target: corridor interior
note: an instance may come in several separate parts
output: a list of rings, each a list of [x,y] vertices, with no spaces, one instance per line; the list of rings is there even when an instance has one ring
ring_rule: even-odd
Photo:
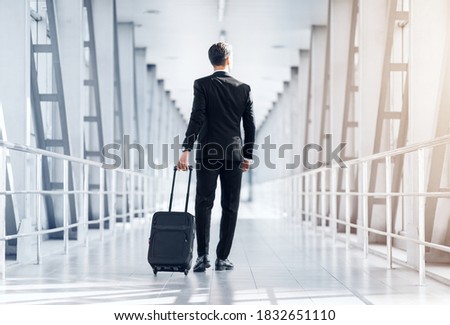
[[[0,121],[0,304],[174,304],[179,305],[300,304],[450,304],[450,42],[450,0],[0,0]],[[155,277],[146,259],[151,216],[157,211],[167,211],[173,167],[177,163],[192,111],[195,80],[213,74],[207,50],[221,40],[232,45],[232,76],[251,87],[256,132],[253,164],[242,180],[243,191],[236,236],[230,257],[236,269],[219,273],[212,267],[204,273],[159,273]],[[215,260],[214,248],[219,235],[220,199],[217,194],[213,214],[211,260]],[[177,177],[176,202],[181,207],[186,183]],[[195,179],[193,175],[189,211],[194,214]],[[244,146],[248,136],[241,133]]]

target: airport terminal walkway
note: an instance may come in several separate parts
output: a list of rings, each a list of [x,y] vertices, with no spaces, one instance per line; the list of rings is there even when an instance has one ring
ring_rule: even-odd
[[[400,0],[152,0],[0,0],[0,127],[0,302],[11,313],[10,304],[211,304],[295,304],[300,307],[304,304],[450,304],[450,63],[450,1]],[[259,203],[242,203],[235,239],[230,257],[236,269],[217,273],[213,267],[204,273],[159,273],[155,277],[147,261],[151,211],[167,209],[173,167],[177,162],[187,129],[191,113],[202,143],[216,142],[235,152],[242,137],[244,155],[253,141],[255,146],[251,171],[243,176],[241,196]],[[214,264],[218,230],[220,197],[216,194],[210,258]],[[180,187],[175,189],[176,207],[182,206],[186,181],[177,178]],[[239,135],[237,118],[242,110],[247,126],[247,131]],[[203,87],[201,77],[214,75],[214,87]],[[250,85],[252,96],[234,81],[231,77]],[[190,212],[194,211],[194,183],[192,179]],[[436,313],[424,313],[427,324]],[[397,312],[405,323],[406,313]],[[361,319],[373,320],[365,313]]]
[[[425,286],[418,286],[417,272],[397,265],[391,270],[386,269],[384,260],[371,254],[366,261],[361,250],[354,248],[347,250],[342,242],[335,243],[329,238],[313,232],[291,218],[273,218],[254,206],[243,204],[237,230],[236,238],[230,259],[235,265],[235,270],[216,272],[212,268],[203,273],[159,273],[155,277],[146,261],[148,234],[148,223],[121,233],[114,240],[108,236],[104,244],[91,240],[89,248],[73,247],[68,256],[57,254],[44,258],[43,265],[18,265],[8,267],[8,279],[0,284],[0,304],[26,303],[31,304],[225,304],[416,304],[450,304],[450,287],[428,278]],[[216,208],[212,234],[212,248],[217,243],[218,227],[218,212]]]

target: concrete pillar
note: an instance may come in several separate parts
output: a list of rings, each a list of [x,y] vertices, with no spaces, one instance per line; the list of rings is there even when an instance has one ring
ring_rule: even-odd
[[[72,156],[84,158],[84,140],[85,130],[84,116],[87,112],[88,106],[87,100],[88,90],[84,85],[83,81],[89,76],[87,67],[85,63],[84,50],[84,34],[86,27],[83,17],[83,0],[55,0],[55,7],[59,49],[64,97],[67,119],[67,124],[71,157]],[[74,190],[81,190],[83,186],[81,174],[82,166],[78,164],[72,164]],[[62,216],[56,211],[63,211],[63,200],[60,198],[54,198],[55,215],[57,224],[62,224]],[[54,167],[53,172],[59,174],[58,178],[62,181],[62,164],[58,162],[58,165]],[[81,201],[75,195],[76,211],[82,211]],[[55,121],[56,117],[55,115],[52,124],[55,133],[59,134],[58,125]],[[53,74],[47,74],[46,78],[48,83],[53,78]]]
[[[139,140],[141,145],[145,145],[148,137],[149,128],[146,109],[147,84],[147,76],[146,53],[146,48],[135,48],[135,60],[136,82],[137,106],[138,114],[139,136]]]
[[[134,25],[133,21],[132,22],[118,23],[118,35],[119,57],[120,71],[122,99],[124,135],[129,135],[130,143],[135,143],[139,141],[137,106],[135,66]],[[139,160],[137,150],[130,150],[130,169],[137,168]]]
[[[0,195],[0,236],[6,236],[6,223],[7,225],[6,216],[6,199],[5,195]],[[6,178],[5,177],[6,155],[6,149],[0,146],[0,165],[2,169],[2,173],[0,176],[0,191],[3,192],[7,190]],[[4,241],[0,241],[0,279],[5,281],[6,265],[7,243]],[[16,232],[16,227],[14,227],[15,232]]]
[[[278,100],[280,97],[280,93],[277,94],[277,100],[273,102],[272,108],[268,113],[264,125],[264,129],[257,133],[262,138],[259,140],[261,143],[265,142],[265,137],[270,137],[270,141],[272,144],[277,143],[277,138],[278,132],[274,132],[275,129],[278,130],[278,124],[277,117],[279,109]],[[267,163],[275,164],[277,163],[276,156],[273,152],[273,150],[260,153],[265,155],[261,157],[261,166],[258,171],[261,175],[262,180],[268,180],[273,179],[277,177],[277,170],[273,169],[271,165],[266,165],[265,159],[266,152],[268,159]]]
[[[282,115],[280,119],[282,126],[281,131],[282,129],[282,137],[280,142],[278,145],[280,146],[284,144],[292,144],[292,138],[290,120],[292,119],[291,110],[291,103],[292,105],[291,99],[292,93],[291,88],[290,81],[285,81],[283,84],[283,94]],[[281,165],[278,167],[283,170],[283,175],[288,175],[291,171],[286,169],[286,164],[292,160],[292,150],[288,150],[284,153],[284,157],[281,161]]]
[[[135,85],[134,76],[134,25],[131,21],[126,23],[118,23],[118,35],[119,57],[121,84],[124,126],[124,134],[129,135],[131,141],[136,139],[136,130],[134,126],[134,120],[135,116],[134,111],[135,104],[134,89]]]
[[[165,124],[164,122],[165,130],[164,143],[167,147],[169,151],[168,151],[170,154],[170,145],[172,142],[172,132],[173,128],[172,119],[172,108],[171,93],[168,89],[165,92],[165,109],[164,113],[165,117]],[[163,158],[165,158],[170,168],[171,164],[170,156],[166,156]]]
[[[0,42],[5,50],[0,51],[0,121],[4,119],[0,126],[2,139],[21,144],[30,144],[30,137],[32,121],[31,117],[30,96],[30,9],[27,1],[16,1],[0,0]],[[30,183],[27,179],[26,165],[33,164],[33,159],[26,160],[24,154],[11,151],[9,155],[11,166],[7,171],[11,189],[16,190],[25,189]],[[26,206],[30,204],[24,195],[10,197],[12,201],[6,199],[6,224],[1,226],[5,226],[6,234],[15,234],[17,230],[17,225],[21,219],[26,218]],[[16,243],[10,240],[6,245],[6,253],[10,253],[11,248],[15,254]],[[2,180],[6,175],[6,171],[2,169]]]
[[[176,102],[175,100],[172,100],[171,110],[171,114],[172,118],[171,117],[172,125],[172,129],[171,133],[170,142],[169,143],[171,147],[169,147],[169,156],[172,162],[173,163],[170,164],[175,165],[176,163],[174,155],[174,150],[176,150],[177,149],[172,149],[172,144],[174,144],[175,138],[178,134],[179,137],[180,132],[179,115],[177,111]]]
[[[345,94],[346,90],[347,75],[349,46],[350,42],[349,38],[350,34],[352,6],[353,0],[335,0],[331,1],[330,34],[330,111],[331,131],[335,142],[340,142],[342,139],[342,126]]]
[[[147,82],[146,80],[147,87],[147,95],[146,97],[147,101],[146,108],[147,106],[146,116],[145,118],[147,122],[148,128],[147,136],[146,140],[148,144],[153,143],[156,135],[155,133],[156,123],[154,123],[154,119],[156,112],[156,104],[155,106],[156,100],[156,89],[157,85],[156,80],[156,66],[152,64],[147,64]]]
[[[8,50],[0,51],[0,102],[2,106],[2,113],[5,123],[3,132],[3,138],[15,143],[28,144],[27,123],[28,113],[30,98],[30,88],[29,31],[29,6],[23,2],[12,2],[5,0],[0,1],[0,2],[0,28],[3,32],[0,35],[0,41]],[[18,188],[23,188],[25,183],[23,170],[25,169],[25,161],[22,154],[20,158],[15,154],[11,154],[11,161],[14,168],[14,179],[15,183]]]
[[[277,179],[284,175],[284,170],[280,166],[281,160],[278,151],[283,142],[284,132],[282,131],[284,128],[282,117],[283,119],[283,113],[284,93],[280,92],[277,96],[276,106],[271,117],[275,123],[272,123],[269,133],[271,137],[271,142],[277,146],[277,147],[272,154],[273,159],[272,160],[276,167],[273,173]]]
[[[57,20],[60,57],[66,109],[67,115],[69,139],[71,155],[78,157],[83,157],[84,153],[83,148],[83,143],[84,125],[83,118],[85,111],[85,99],[86,90],[83,84],[83,80],[87,77],[87,71],[84,62],[83,33],[84,25],[82,12],[83,8],[83,0],[56,0],[55,5]],[[75,185],[81,188],[81,186],[75,177]]]
[[[375,131],[381,85],[381,79],[383,67],[384,53],[386,40],[388,0],[369,0],[367,1],[360,1],[359,24],[359,35],[360,49],[359,47],[360,70],[359,79],[360,77],[359,97],[360,107],[358,119],[360,121],[359,126],[359,140],[360,144],[359,151],[361,157],[373,154],[373,148]]]
[[[300,114],[299,115],[299,123],[301,130],[299,137],[299,142],[302,148],[306,143],[307,139],[305,139],[304,133],[304,129],[306,126],[307,121],[306,120],[307,101],[308,93],[308,80],[310,65],[310,50],[302,49],[299,53],[299,71],[298,75],[299,107]]]
[[[373,154],[374,141],[378,111],[385,47],[387,34],[388,0],[371,0],[367,1],[360,1],[359,15],[359,92],[357,97],[358,107],[360,107],[358,119],[359,123],[357,138],[359,145],[358,151],[360,156],[365,156]],[[371,226],[380,229],[384,228],[382,220],[377,216],[384,216],[384,205],[375,206],[372,210]],[[358,198],[358,223],[362,225],[362,199]],[[379,191],[384,185],[384,179],[380,175],[380,181],[376,184]],[[362,190],[362,174],[359,172],[359,184],[358,188]],[[363,241],[362,232],[358,231],[360,241]],[[371,240],[377,237],[371,235]]]
[[[295,155],[301,155],[302,147],[300,141],[300,136],[302,128],[300,122],[300,113],[301,113],[299,105],[299,70],[297,66],[291,67],[290,90],[291,88],[290,105],[290,109],[288,122],[290,126],[290,142],[294,148],[290,153],[290,157],[287,163],[293,163],[293,159]],[[289,171],[289,174],[293,174],[297,173],[301,171],[301,166],[299,166]]]
[[[411,0],[411,43],[410,66],[410,130],[409,143],[425,141],[434,137],[439,101],[439,95],[442,90],[442,84],[445,60],[448,55],[448,37],[450,25],[449,20],[450,16],[449,12],[450,4],[445,0],[436,0],[431,3],[424,0]]]
[[[313,143],[320,144],[321,135],[320,134],[321,112],[322,110],[324,77],[325,73],[326,43],[327,27],[325,26],[313,26],[312,30],[311,49],[311,59],[310,63],[311,67],[311,108],[310,115],[312,122],[310,125],[309,142]],[[312,155],[310,158],[315,160],[316,155]]]
[[[286,86],[283,81],[282,91],[278,94],[276,107],[278,108],[274,112],[273,116],[275,127],[271,128],[271,134],[273,138],[273,142],[277,145],[277,150],[282,145],[284,136],[285,136],[284,131],[283,118],[284,112],[285,106],[284,108],[285,94],[283,91]],[[277,177],[282,177],[284,174],[284,170],[280,166],[280,162],[281,160],[279,155],[274,153],[274,160],[277,167],[276,172]],[[276,133],[275,130],[280,130]]]
[[[0,75],[0,100],[3,108],[2,113],[6,123],[4,133],[9,141],[23,144],[27,144],[27,107],[30,101],[30,71],[29,46],[30,14],[29,5],[23,1],[16,1],[0,0],[0,13],[1,17],[0,22],[0,41],[7,50],[0,51],[0,69],[2,73]],[[24,161],[21,159],[13,163],[17,168],[16,182],[19,182],[19,174],[23,174]]]
[[[331,133],[333,137],[333,148],[341,142],[347,142],[346,150],[341,151],[341,157],[352,155],[356,147],[355,140],[351,135],[355,129],[350,129],[345,140],[343,138],[342,128],[347,85],[349,61],[349,57],[350,41],[354,47],[354,39],[350,40],[353,0],[335,0],[330,2],[331,6],[330,11],[330,123]],[[337,199],[338,218],[345,219],[344,202],[344,198],[338,196]],[[341,188],[344,188],[344,170],[339,170],[339,176]],[[357,209],[355,198],[351,198],[353,205],[353,209]],[[338,230],[343,230],[342,226],[338,224]],[[356,218],[356,212],[352,213]],[[353,177],[357,174],[352,174]]]
[[[169,153],[168,158],[168,164],[169,168],[173,165],[174,161],[173,160],[173,156],[172,152],[171,147],[170,147],[173,142],[173,139],[175,127],[175,115],[174,100],[171,99],[171,92],[168,92],[168,121],[167,128],[168,134],[167,141]]]
[[[162,99],[162,112],[161,110],[162,118],[162,124],[161,124],[163,128],[162,135],[162,144],[167,143],[167,142],[169,135],[169,129],[168,127],[169,123],[169,119],[170,91],[166,90],[166,88],[164,88],[162,94],[163,98]]]
[[[450,5],[448,1],[442,0],[436,0],[431,3],[424,0],[411,0],[410,38],[411,42],[410,49],[410,90],[409,141],[412,143],[424,141],[434,138],[439,117],[439,112],[442,96],[447,96],[449,84],[445,77],[449,70],[447,66],[450,62],[448,55],[450,48]],[[450,204],[447,199],[438,199],[434,218],[427,215],[425,228],[427,241],[445,245],[450,244],[449,231],[449,214]],[[418,202],[417,198],[406,198],[404,218],[409,227],[407,229],[408,235],[417,237],[418,217],[417,210]],[[405,160],[405,175],[413,175],[405,180],[405,191],[417,191],[417,162],[414,155]],[[450,255],[436,250],[427,251],[427,262],[450,262]],[[416,245],[408,245],[408,263],[418,265]],[[449,179],[449,169],[444,167],[440,186],[446,186],[445,180]],[[426,154],[427,164],[427,173],[437,166],[431,166],[431,150]],[[450,155],[447,147],[447,155],[443,162],[444,166],[448,166]]]
[[[114,65],[113,16],[113,3],[109,0],[93,0],[94,29],[96,38],[97,64],[99,79],[100,98],[102,107],[102,121],[105,145],[114,141]]]
[[[92,0],[92,4],[94,21],[94,29],[96,45],[97,61],[97,66],[99,82],[99,88],[101,107],[102,123],[104,143],[106,145],[114,142],[114,51],[114,13],[113,2],[109,0]],[[121,203],[116,201],[116,206],[112,206],[113,201],[110,195],[108,199],[110,215]],[[112,187],[112,175],[107,172],[106,179],[106,186],[109,191]],[[116,188],[119,188],[120,181],[116,181]]]
[[[164,109],[163,105],[164,101],[164,80],[158,78],[157,83],[157,87],[156,92],[157,96],[155,96],[156,101],[154,121],[155,129],[155,134],[156,136],[154,140],[155,160],[157,163],[161,163],[162,159],[161,158],[163,138],[163,113]]]
[[[143,118],[145,118],[148,130],[147,131],[147,137],[145,141],[147,153],[147,159],[149,159],[149,155],[150,153],[152,158],[154,161],[155,145],[155,140],[154,140],[157,135],[155,130],[157,126],[154,120],[157,108],[156,105],[157,88],[156,73],[156,66],[153,64],[148,64],[146,67],[146,113]],[[155,207],[156,203],[155,201],[157,196],[155,182],[156,181],[152,181],[149,185],[147,196],[151,207]],[[153,176],[156,176],[156,170],[147,164],[146,168],[149,168],[147,173]],[[154,146],[147,146],[152,145]]]
[[[173,143],[173,139],[176,134],[177,127],[176,126],[176,102],[173,98],[172,100],[172,95],[173,94],[169,93],[169,113],[168,111],[169,117],[169,123],[168,128],[169,132],[168,143],[171,144]]]

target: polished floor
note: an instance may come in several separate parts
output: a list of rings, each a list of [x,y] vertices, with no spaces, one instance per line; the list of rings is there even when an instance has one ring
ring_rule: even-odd
[[[5,304],[23,303],[28,304],[230,304],[390,304],[450,304],[450,287],[428,278],[425,286],[419,286],[417,272],[400,266],[386,271],[384,259],[374,256],[364,259],[361,250],[355,248],[346,250],[344,243],[333,241],[301,226],[299,222],[288,218],[273,218],[249,205],[243,205],[236,235],[235,243],[230,258],[235,264],[235,270],[217,272],[210,268],[204,273],[159,273],[155,277],[146,261],[148,234],[148,225],[142,225],[137,229],[125,231],[114,239],[108,238],[103,245],[98,241],[91,241],[89,248],[72,247],[68,256],[59,253],[46,257],[41,265],[10,265],[7,270],[7,280],[0,283],[0,303]],[[213,247],[217,241],[218,225],[216,212],[212,232]]]

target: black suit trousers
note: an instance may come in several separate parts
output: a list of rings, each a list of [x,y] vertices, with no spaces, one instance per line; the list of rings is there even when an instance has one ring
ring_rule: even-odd
[[[196,174],[197,178],[195,210],[197,242],[197,251],[199,256],[209,253],[210,230],[211,220],[211,211],[213,207],[218,176],[220,177],[221,189],[221,200],[222,214],[220,224],[220,239],[216,250],[217,258],[222,259],[227,259],[231,249],[234,236],[237,219],[240,197],[242,174],[239,161],[223,160],[198,160],[196,166]]]

